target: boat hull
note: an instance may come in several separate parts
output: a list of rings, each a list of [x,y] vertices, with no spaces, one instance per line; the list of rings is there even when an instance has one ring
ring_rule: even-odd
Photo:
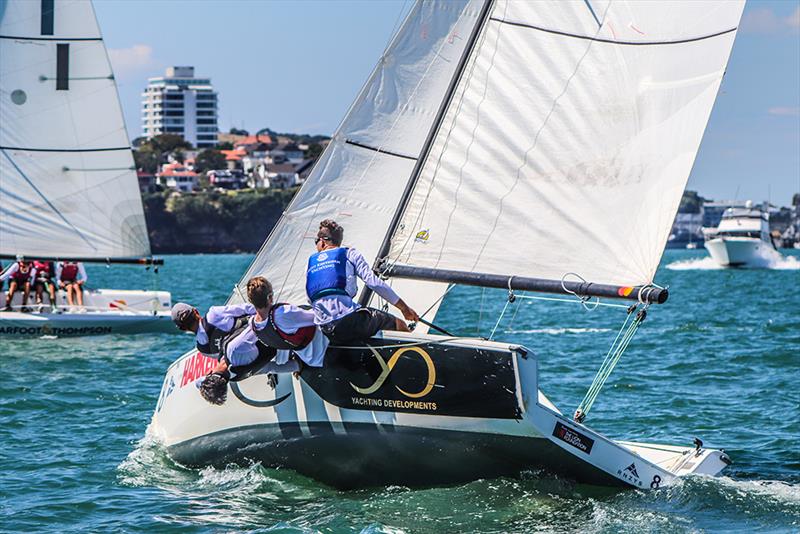
[[[48,297],[44,296],[45,306],[30,305],[34,296],[30,296],[28,308],[32,311],[22,312],[21,294],[15,294],[12,311],[0,311],[0,337],[36,337],[51,335],[60,337],[114,334],[163,333],[178,333],[170,318],[170,293],[160,291],[109,290],[84,290],[84,307],[68,306],[63,290],[58,292],[55,312],[50,308]],[[0,308],[5,306],[5,294],[0,299]]]
[[[579,481],[603,485],[645,487],[665,485],[681,473],[679,468],[671,472],[661,466],[690,458],[690,448],[674,448],[654,461],[647,460],[647,450],[619,444],[561,415],[538,389],[536,359],[524,348],[477,340],[446,340],[427,335],[422,342],[400,335],[390,338],[372,339],[367,345],[329,351],[324,369],[304,368],[300,380],[282,374],[274,391],[268,387],[266,377],[257,375],[231,384],[226,404],[215,407],[203,401],[193,383],[208,373],[216,361],[194,352],[186,354],[168,369],[149,432],[165,445],[172,458],[188,466],[219,465],[257,461],[269,466],[290,468],[341,489],[390,484],[428,486],[513,474],[533,468],[564,474]],[[691,472],[717,473],[724,466],[717,451],[702,451],[689,465]],[[634,480],[626,469],[638,474]]]
[[[779,254],[771,244],[755,238],[747,238],[728,237],[724,238],[714,238],[707,241],[705,247],[715,262],[724,267],[766,267],[774,260],[779,258]]]

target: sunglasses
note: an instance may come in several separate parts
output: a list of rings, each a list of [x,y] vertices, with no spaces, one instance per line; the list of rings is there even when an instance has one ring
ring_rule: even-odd
[[[325,241],[329,242],[332,240],[328,237],[322,236],[318,236],[315,240],[315,244],[319,244],[320,241]]]

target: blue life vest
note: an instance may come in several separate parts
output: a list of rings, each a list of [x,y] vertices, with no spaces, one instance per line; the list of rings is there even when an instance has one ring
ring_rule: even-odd
[[[348,295],[346,290],[347,284],[347,248],[341,247],[336,249],[326,250],[313,255],[309,258],[307,271],[306,286],[306,291],[311,303],[323,297],[333,295]]]

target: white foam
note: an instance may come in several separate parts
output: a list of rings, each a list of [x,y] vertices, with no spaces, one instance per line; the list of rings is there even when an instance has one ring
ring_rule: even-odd
[[[505,333],[512,334],[543,334],[550,335],[573,334],[596,333],[608,332],[612,330],[605,328],[544,328],[540,329],[510,330],[506,330]]]
[[[715,270],[726,269],[709,256],[678,261],[666,265],[666,268],[672,270]],[[762,262],[758,265],[751,268],[756,268],[780,270],[800,270],[800,262],[796,256],[783,256],[777,253],[764,257]]]
[[[724,268],[709,256],[704,256],[704,257],[678,261],[666,265],[666,268],[672,270],[718,270]]]

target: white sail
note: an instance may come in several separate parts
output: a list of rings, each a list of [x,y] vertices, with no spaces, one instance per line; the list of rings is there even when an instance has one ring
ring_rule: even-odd
[[[309,177],[267,240],[242,280],[261,274],[273,283],[277,299],[303,303],[306,299],[304,286],[307,259],[315,250],[313,241],[320,221],[332,217],[345,228],[345,244],[359,250],[370,261],[376,257],[432,124],[436,116],[479,14],[481,2],[460,1],[456,2],[420,2],[413,9],[385,52]],[[442,284],[427,284],[399,293],[410,305],[423,310],[439,298],[446,286]],[[234,293],[232,300],[242,298]]]
[[[493,5],[391,244],[390,262],[420,267],[561,280],[568,273],[576,273],[590,282],[620,285],[646,284],[652,282],[731,52],[744,1],[614,1],[590,0],[518,2],[498,1]]]
[[[9,0],[0,2],[0,255],[20,254],[28,256],[98,258],[148,256],[150,248],[132,155],[112,71],[91,2],[87,0]]]

